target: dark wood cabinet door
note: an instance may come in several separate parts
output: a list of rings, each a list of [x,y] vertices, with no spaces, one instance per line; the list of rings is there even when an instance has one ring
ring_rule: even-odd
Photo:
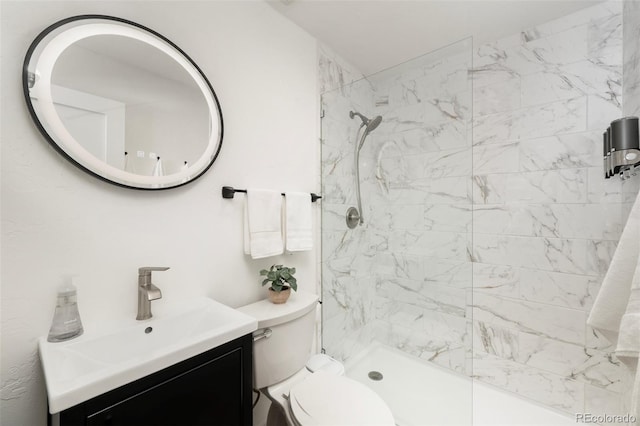
[[[60,419],[61,426],[73,425],[100,426],[212,426],[222,425],[239,426],[252,424],[251,390],[252,384],[252,340],[250,335],[149,376],[78,405],[62,412]]]

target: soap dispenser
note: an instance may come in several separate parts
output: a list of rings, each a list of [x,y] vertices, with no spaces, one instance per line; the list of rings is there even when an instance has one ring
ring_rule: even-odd
[[[77,302],[77,290],[73,283],[69,283],[58,289],[57,298],[57,302],[51,327],[48,336],[47,341],[52,342],[62,342],[80,336],[83,332],[83,328],[78,309]]]

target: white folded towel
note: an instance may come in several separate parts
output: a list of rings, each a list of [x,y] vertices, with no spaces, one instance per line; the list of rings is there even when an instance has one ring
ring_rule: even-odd
[[[257,259],[282,254],[284,250],[282,231],[282,197],[279,192],[264,190],[252,189],[248,189],[245,203],[244,240],[244,244],[245,254],[250,254],[253,259]]]
[[[624,363],[635,375],[632,389],[631,412],[636,418],[636,425],[640,425],[640,382],[640,277],[640,249],[636,256],[637,266],[636,266],[631,287],[630,295],[626,310],[621,320],[617,345],[615,353],[618,359]],[[637,232],[635,236],[636,241],[640,241],[640,195],[637,203],[637,207],[636,228]]]
[[[615,354],[630,370],[635,376],[634,387],[632,391],[631,414],[640,420],[640,373],[638,369],[640,353],[640,193],[632,209],[608,270],[587,321],[587,323],[600,332],[616,346]]]
[[[313,238],[311,197],[309,193],[293,192],[285,192],[285,221],[286,249],[291,252],[312,250],[313,246]]]

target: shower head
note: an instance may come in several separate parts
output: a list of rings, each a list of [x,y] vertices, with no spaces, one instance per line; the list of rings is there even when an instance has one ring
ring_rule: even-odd
[[[353,119],[357,115],[362,121],[361,127],[366,126],[365,134],[369,133],[379,126],[382,120],[382,116],[377,116],[373,119],[370,119],[359,113],[358,112],[350,111],[349,116]]]
[[[378,127],[382,121],[382,117],[381,116],[377,116],[373,118],[375,119],[370,120],[367,124],[366,130],[364,130],[368,133],[372,131]]]

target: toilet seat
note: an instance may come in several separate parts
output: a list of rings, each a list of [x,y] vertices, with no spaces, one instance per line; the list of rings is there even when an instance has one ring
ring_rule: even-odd
[[[375,392],[359,382],[342,376],[338,376],[321,371],[312,374],[291,389],[289,395],[289,406],[292,418],[300,425],[308,426],[313,425],[386,425],[391,426],[395,425],[391,412],[384,402]]]

